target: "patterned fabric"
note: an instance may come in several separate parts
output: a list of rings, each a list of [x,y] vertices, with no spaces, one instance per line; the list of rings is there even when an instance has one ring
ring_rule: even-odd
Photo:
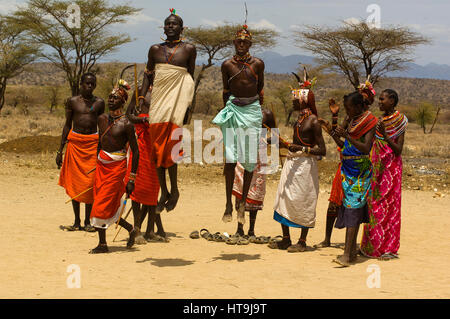
[[[387,134],[390,139],[394,139],[403,134],[406,130],[408,124],[408,120],[406,116],[400,113],[398,112],[400,111],[395,111],[392,115],[384,117],[383,119],[384,127],[385,125],[385,130]],[[384,140],[382,134],[377,131],[376,133],[376,137],[381,140]]]
[[[372,174],[372,165],[369,156],[365,155],[360,151],[346,139],[342,152],[343,157],[341,169],[342,185],[344,195],[343,202],[343,206],[347,208],[362,208],[367,202],[367,197],[369,193]]]
[[[377,258],[384,255],[396,255],[398,251],[400,244],[401,210],[401,190],[402,168],[402,158],[394,153],[387,142],[377,138],[374,143],[371,156],[372,162],[374,166],[371,190],[371,195],[368,201],[369,207],[369,216],[370,222],[365,225],[361,245],[361,250],[366,256]],[[397,125],[398,130],[400,130],[404,133],[405,125]],[[399,136],[394,130],[390,134]],[[396,115],[398,120],[404,117]],[[398,139],[394,139],[395,144]]]
[[[254,171],[246,201],[245,209],[248,211],[261,210],[263,209],[263,203],[266,192],[267,160],[261,161],[261,156],[265,156],[263,159],[266,157],[267,145],[261,137],[260,141],[259,152],[260,156],[259,156],[257,164]],[[244,167],[238,162],[235,169],[235,176],[232,194],[239,200],[242,198],[243,183],[244,171]]]

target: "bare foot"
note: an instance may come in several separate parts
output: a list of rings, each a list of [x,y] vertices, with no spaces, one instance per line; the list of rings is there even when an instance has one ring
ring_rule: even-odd
[[[245,234],[243,230],[238,228],[238,229],[234,235],[234,236],[243,237]]]
[[[284,238],[280,241],[273,241],[268,244],[268,247],[272,249],[276,249],[285,250],[290,246],[291,246],[291,240],[287,238]]]
[[[135,240],[135,244],[140,245],[146,244],[147,242],[142,233],[140,233],[140,234],[136,236]]]
[[[222,218],[222,221],[226,223],[231,222],[232,222],[232,213],[233,209],[231,205],[227,205],[226,208],[226,209]]]
[[[135,227],[130,231],[129,235],[129,239],[127,243],[127,248],[132,248],[135,242],[135,239],[136,237],[140,232],[139,228]]]
[[[176,206],[179,199],[179,192],[176,188],[175,190],[171,191],[171,192],[167,201],[165,205],[165,207],[167,211],[168,212],[174,209]]]
[[[107,245],[108,244],[99,244],[97,247],[89,251],[91,252],[88,253],[92,254],[107,253],[109,251]]]
[[[330,241],[324,240],[324,241],[316,245],[313,246],[316,248],[323,248],[330,247],[331,245]]]
[[[350,266],[350,262],[349,258],[343,255],[339,255],[332,261],[344,267],[348,267]]]
[[[161,192],[161,196],[157,204],[155,212],[156,214],[160,214],[165,209],[167,201],[168,201],[170,195],[168,192],[166,193]]]
[[[287,251],[293,253],[299,252],[303,252],[306,251],[306,244],[305,242],[301,242],[299,241],[298,243],[289,247],[288,247]]]

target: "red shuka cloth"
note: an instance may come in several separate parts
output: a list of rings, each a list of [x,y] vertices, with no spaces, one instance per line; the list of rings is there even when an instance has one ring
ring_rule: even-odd
[[[125,156],[122,160],[115,161],[105,152],[102,149],[99,154],[96,171],[94,187],[94,202],[90,217],[93,226],[104,228],[99,225],[103,222],[107,227],[118,220],[110,220],[116,216],[121,203],[121,199],[125,191],[125,187],[126,185],[124,181],[127,170],[127,161]],[[100,160],[111,161],[110,163],[105,163]]]
[[[139,162],[135,184],[135,188],[130,197],[134,201],[144,205],[155,206],[157,203],[160,186],[156,171],[156,167],[154,162],[150,160],[151,145],[149,125],[147,122],[142,124],[135,124],[135,128],[139,150]],[[131,171],[132,153],[131,151],[130,154],[129,163],[127,173],[127,178],[126,182],[128,182],[129,175]],[[147,117],[149,114],[140,114],[139,117]]]
[[[67,146],[61,170],[58,184],[65,188],[67,195],[72,198],[93,186],[95,177],[95,173],[86,174],[96,166],[97,158],[97,150],[99,137],[98,134],[90,134],[88,135],[75,133],[71,130],[67,138]],[[74,199],[75,201],[88,204],[92,204],[94,201],[93,189]]]
[[[172,138],[173,131],[179,128],[182,129],[177,125],[170,122],[165,122],[163,123],[154,123],[150,124],[149,128],[151,143],[151,153],[150,157],[152,161],[156,163],[156,167],[161,167],[168,168],[172,166],[182,157],[183,153],[181,146],[182,134],[179,134],[179,138],[173,139]],[[172,150],[176,157],[172,158]]]

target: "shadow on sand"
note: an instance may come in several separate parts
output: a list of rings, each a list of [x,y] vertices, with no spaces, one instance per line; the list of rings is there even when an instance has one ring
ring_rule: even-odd
[[[188,266],[194,264],[194,261],[186,260],[177,258],[167,259],[146,258],[146,259],[140,261],[136,261],[136,263],[140,263],[151,262],[152,265],[159,267],[179,267]]]
[[[218,260],[231,261],[235,261],[242,262],[246,261],[262,259],[260,254],[253,255],[238,253],[240,254],[220,254],[222,255],[218,257],[214,257],[211,261],[208,262],[213,262]]]

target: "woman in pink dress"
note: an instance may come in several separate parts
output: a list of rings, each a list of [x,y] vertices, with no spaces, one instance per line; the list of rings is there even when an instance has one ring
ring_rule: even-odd
[[[400,245],[401,203],[402,161],[401,153],[403,148],[405,131],[408,123],[406,116],[398,112],[395,108],[398,102],[398,94],[393,90],[387,89],[380,94],[379,102],[380,110],[384,112],[383,116],[378,123],[375,141],[372,149],[371,158],[374,167],[372,180],[371,193],[368,201],[369,211],[369,223],[365,225],[361,245],[361,253],[368,257],[386,260],[398,257],[397,253]]]

